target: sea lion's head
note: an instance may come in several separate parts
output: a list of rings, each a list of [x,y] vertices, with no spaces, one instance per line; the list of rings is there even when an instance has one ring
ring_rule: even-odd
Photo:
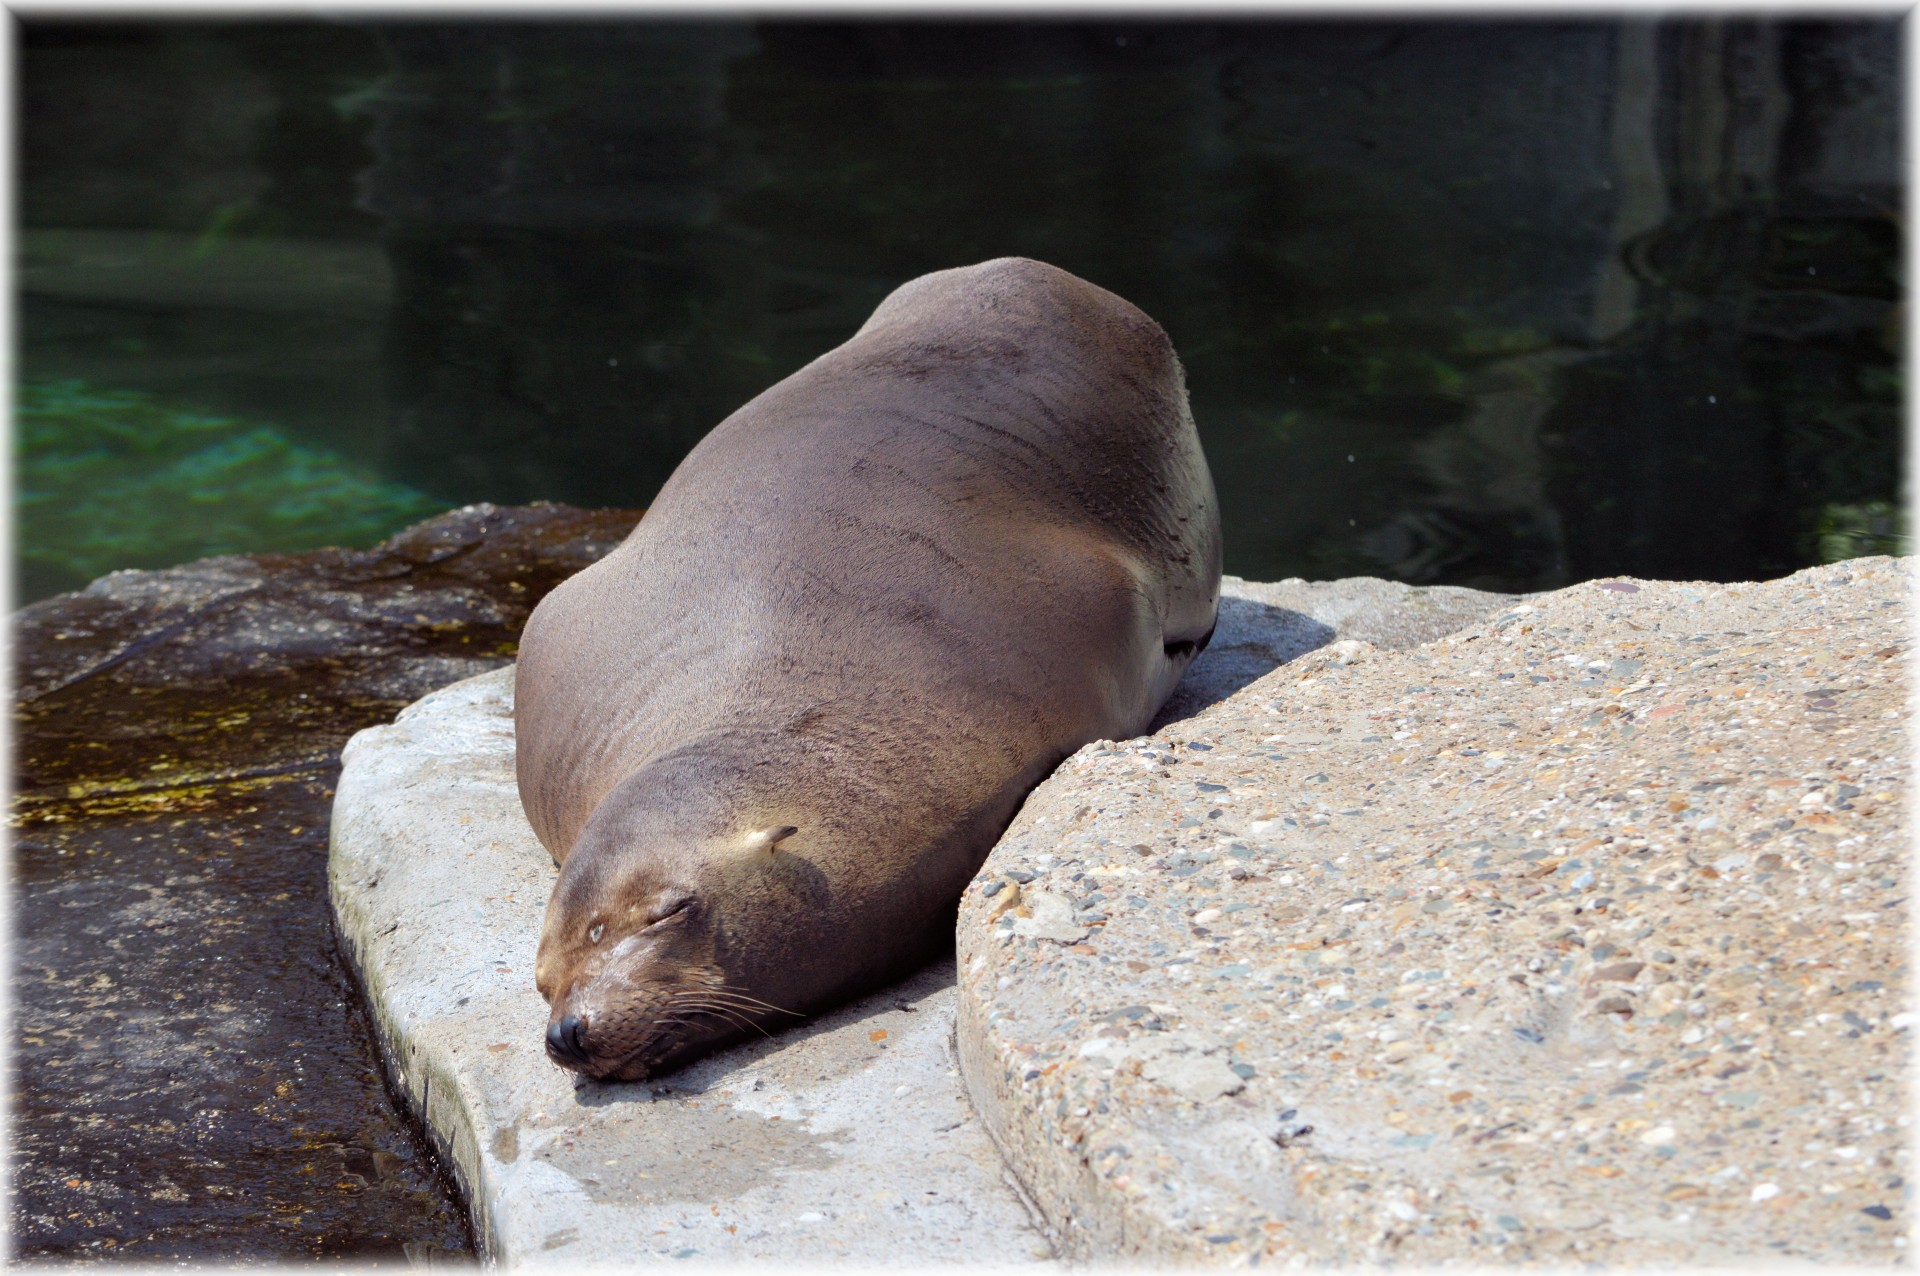
[[[771,858],[778,843],[795,832],[794,826],[775,826],[730,833],[701,846],[654,849],[628,821],[612,820],[587,828],[563,866],[548,909],[536,960],[535,983],[552,1008],[546,1036],[548,1056],[562,1067],[604,1080],[634,1081],[671,1068],[692,1055],[756,1027],[778,1011],[729,978],[725,935],[731,880]]]

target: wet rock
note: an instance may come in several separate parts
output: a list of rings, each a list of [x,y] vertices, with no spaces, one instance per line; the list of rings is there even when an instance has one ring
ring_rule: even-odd
[[[120,1255],[151,1261],[225,1261],[468,1251],[467,1223],[437,1169],[389,1103],[359,995],[335,949],[325,891],[325,845],[339,750],[349,736],[440,684],[506,663],[528,611],[548,589],[619,542],[636,513],[474,506],[427,521],[370,550],[211,559],[162,571],[121,572],[15,613],[12,1246],[16,1256]]]

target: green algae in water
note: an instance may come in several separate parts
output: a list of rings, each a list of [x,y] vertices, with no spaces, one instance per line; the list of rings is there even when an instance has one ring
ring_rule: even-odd
[[[444,504],[410,488],[357,473],[331,452],[295,442],[275,428],[169,408],[138,392],[96,388],[75,380],[24,384],[16,391],[14,477],[20,599],[72,589],[114,569],[163,567],[215,554],[304,551],[328,545],[365,546],[444,508]]]

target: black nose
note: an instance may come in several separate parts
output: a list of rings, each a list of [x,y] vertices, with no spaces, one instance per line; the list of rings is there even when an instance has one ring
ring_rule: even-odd
[[[546,1035],[548,1055],[556,1062],[567,1067],[586,1068],[590,1061],[583,1039],[586,1024],[574,1014],[568,1014],[550,1024]]]

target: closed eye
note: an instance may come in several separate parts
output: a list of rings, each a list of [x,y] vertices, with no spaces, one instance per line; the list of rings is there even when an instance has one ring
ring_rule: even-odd
[[[649,925],[658,924],[682,913],[693,903],[693,897],[686,896],[665,903],[650,921]]]

